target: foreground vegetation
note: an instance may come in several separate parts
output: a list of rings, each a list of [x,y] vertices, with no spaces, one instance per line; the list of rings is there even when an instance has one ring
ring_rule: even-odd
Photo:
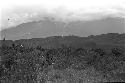
[[[56,48],[44,48],[40,46],[32,47],[27,47],[21,43],[17,44],[13,43],[10,45],[8,45],[4,43],[3,42],[0,48],[0,79],[1,83],[89,83],[98,82],[117,81],[125,81],[125,49],[119,46],[120,47],[110,47],[110,49],[105,49],[97,47],[93,47],[93,43],[89,45],[89,48],[83,47],[79,48],[68,46],[62,45],[62,47]]]

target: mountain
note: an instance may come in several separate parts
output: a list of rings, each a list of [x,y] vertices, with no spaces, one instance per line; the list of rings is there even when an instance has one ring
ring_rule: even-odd
[[[11,28],[5,29],[0,32],[2,40],[5,36],[7,38],[5,39],[12,40],[24,39],[35,38],[41,38],[51,36],[56,36],[63,35],[61,34],[67,35],[71,34],[86,37],[84,36],[95,35],[110,33],[124,33],[125,31],[124,21],[125,19],[121,18],[105,18],[105,19],[89,21],[77,21],[66,23],[61,22],[59,21],[55,21],[50,19],[46,19],[39,21],[35,21],[21,24],[15,27]]]

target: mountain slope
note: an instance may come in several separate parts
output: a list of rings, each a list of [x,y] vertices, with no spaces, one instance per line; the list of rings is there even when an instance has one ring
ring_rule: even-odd
[[[120,18],[107,18],[100,20],[96,20],[84,22],[82,21],[76,21],[65,24],[65,23],[57,21],[56,22],[52,20],[49,19],[43,20],[36,22],[30,22],[21,24],[15,27],[3,30],[0,32],[1,34],[1,38],[6,37],[6,39],[15,40],[19,39],[32,38],[38,38],[50,36],[54,36],[57,35],[57,36],[62,34],[67,35],[71,34],[81,36],[85,36],[101,34],[110,33],[123,33],[125,32],[124,19]],[[65,30],[62,29],[66,28],[65,29]]]

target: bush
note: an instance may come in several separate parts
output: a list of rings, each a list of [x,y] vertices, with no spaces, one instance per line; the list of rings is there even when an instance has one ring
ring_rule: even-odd
[[[25,81],[26,83],[30,82],[34,80],[37,80],[37,76],[38,72],[41,72],[45,70],[43,69],[50,67],[48,66],[52,66],[57,70],[62,70],[70,67],[79,71],[79,70],[83,70],[87,67],[92,67],[92,66],[98,71],[100,71],[104,73],[109,72],[110,72],[119,68],[119,61],[124,61],[125,53],[122,49],[123,48],[118,48],[118,47],[110,49],[110,54],[109,51],[105,51],[104,49],[100,48],[92,48],[97,45],[96,44],[95,42],[91,42],[91,41],[86,43],[86,46],[91,48],[80,48],[76,49],[72,47],[62,46],[62,48],[50,49],[46,49],[39,47],[41,46],[26,48],[19,45],[16,46],[15,43],[12,47],[5,45],[3,45],[0,49],[1,52],[0,57],[1,57],[0,64],[0,79],[5,80],[10,80],[13,82],[11,83],[17,82],[21,79],[23,83]],[[55,78],[59,78],[57,75]],[[5,77],[4,79],[2,78]]]
[[[116,48],[112,48],[111,51],[114,57],[118,57],[122,55],[123,53],[122,49]]]

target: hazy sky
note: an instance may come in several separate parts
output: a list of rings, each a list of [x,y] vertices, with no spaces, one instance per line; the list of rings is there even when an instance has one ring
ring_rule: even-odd
[[[94,20],[104,18],[109,16],[110,17],[118,17],[125,18],[125,0],[4,0],[0,2],[0,22],[0,30],[1,30],[5,28],[10,28],[10,27],[18,25],[22,23],[33,21],[37,21],[43,19],[43,17],[49,17],[47,16],[54,18],[54,20],[66,22],[66,23],[71,21],[84,20],[82,21]]]

